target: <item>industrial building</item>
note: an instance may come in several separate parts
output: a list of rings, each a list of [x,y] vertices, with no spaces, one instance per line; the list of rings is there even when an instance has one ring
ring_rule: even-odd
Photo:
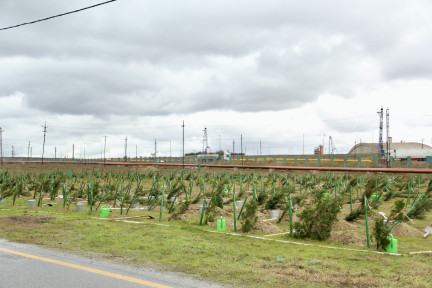
[[[432,147],[422,143],[412,142],[400,142],[396,143],[394,142],[390,142],[389,145],[390,156],[395,160],[406,160],[409,156],[412,160],[425,161],[428,156],[432,156]],[[350,155],[378,155],[379,149],[379,143],[359,143],[352,147],[348,153]],[[386,142],[383,146],[385,153],[387,152]]]

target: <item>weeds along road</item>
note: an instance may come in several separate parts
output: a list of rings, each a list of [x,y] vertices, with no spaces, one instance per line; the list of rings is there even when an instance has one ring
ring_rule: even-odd
[[[68,254],[60,251],[44,249],[37,246],[10,242],[0,238],[0,269],[1,273],[0,282],[0,287],[5,288],[29,287],[36,288],[56,288],[60,287],[67,288],[84,288],[88,287],[97,288],[101,287],[105,288],[118,287],[126,288],[151,287],[159,288],[176,287],[205,287],[212,288],[225,287],[216,284],[200,281],[174,273],[156,271],[148,268],[119,265],[106,262],[96,259]]]

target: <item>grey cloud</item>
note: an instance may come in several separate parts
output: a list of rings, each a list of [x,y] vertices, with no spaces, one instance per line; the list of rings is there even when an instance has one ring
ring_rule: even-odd
[[[120,1],[89,11],[1,33],[0,63],[6,67],[1,71],[0,96],[22,91],[26,105],[48,112],[105,117],[109,115],[163,115],[211,110],[260,111],[274,111],[298,107],[315,100],[320,94],[331,93],[347,98],[355,94],[356,89],[381,80],[381,72],[388,78],[401,77],[418,77],[430,75],[430,70],[422,63],[429,63],[430,55],[419,47],[431,40],[423,40],[421,35],[408,46],[399,35],[407,35],[424,22],[419,21],[410,25],[403,23],[408,17],[404,12],[414,13],[431,5],[426,2],[417,2],[418,6],[402,4],[395,6],[391,0],[378,3],[374,1],[347,2],[343,1],[306,1],[294,3],[287,1],[185,1],[181,3],[173,1]],[[72,4],[47,0],[37,5],[28,0],[24,8],[7,2],[0,4],[0,10],[9,12],[0,22],[3,25],[50,15],[87,5],[88,1],[76,1]],[[407,60],[413,55],[411,51],[416,51],[415,64]]]

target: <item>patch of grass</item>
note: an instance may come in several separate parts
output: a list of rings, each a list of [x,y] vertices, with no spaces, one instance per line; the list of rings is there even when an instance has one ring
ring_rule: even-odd
[[[128,264],[151,266],[159,269],[189,273],[210,280],[237,287],[286,287],[287,283],[292,287],[414,287],[428,287],[431,280],[430,256],[398,257],[340,250],[327,249],[314,246],[302,246],[249,238],[245,236],[239,237],[221,233],[209,233],[207,228],[181,221],[171,222],[142,219],[143,224],[135,224],[93,219],[98,213],[80,213],[61,209],[57,207],[28,208],[25,201],[19,199],[14,208],[8,203],[2,205],[0,211],[0,237],[6,238],[12,241],[32,243],[86,254],[97,255],[102,258]],[[12,226],[6,219],[11,216],[23,220]],[[401,267],[410,267],[403,277],[399,277]],[[47,217],[48,221],[40,221],[41,217]],[[321,243],[314,240],[305,243]],[[162,223],[170,226],[152,225]],[[158,214],[152,211],[148,214]]]

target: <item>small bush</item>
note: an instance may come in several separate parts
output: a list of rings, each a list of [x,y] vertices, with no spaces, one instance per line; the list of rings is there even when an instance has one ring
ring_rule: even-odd
[[[390,232],[388,228],[384,223],[381,218],[377,218],[379,219],[375,219],[375,222],[373,228],[373,234],[372,236],[375,240],[377,244],[377,250],[382,249],[382,250],[391,242],[388,238]]]
[[[177,206],[174,206],[171,217],[170,216],[168,220],[176,220],[180,219],[180,216],[184,214],[188,210],[190,205],[190,201],[186,201]]]
[[[308,207],[303,210],[299,215],[300,221],[295,223],[293,227],[296,231],[293,237],[300,238],[309,238],[319,240],[324,240],[330,237],[330,233],[333,225],[337,219],[337,215],[340,211],[340,200],[337,198],[333,198],[325,201],[318,201],[314,207]]]
[[[247,233],[254,229],[256,223],[258,219],[257,215],[256,217],[256,212],[258,208],[257,202],[252,200],[248,202],[245,206],[245,210],[242,214],[241,216],[242,220],[241,225],[242,223],[242,231]]]

